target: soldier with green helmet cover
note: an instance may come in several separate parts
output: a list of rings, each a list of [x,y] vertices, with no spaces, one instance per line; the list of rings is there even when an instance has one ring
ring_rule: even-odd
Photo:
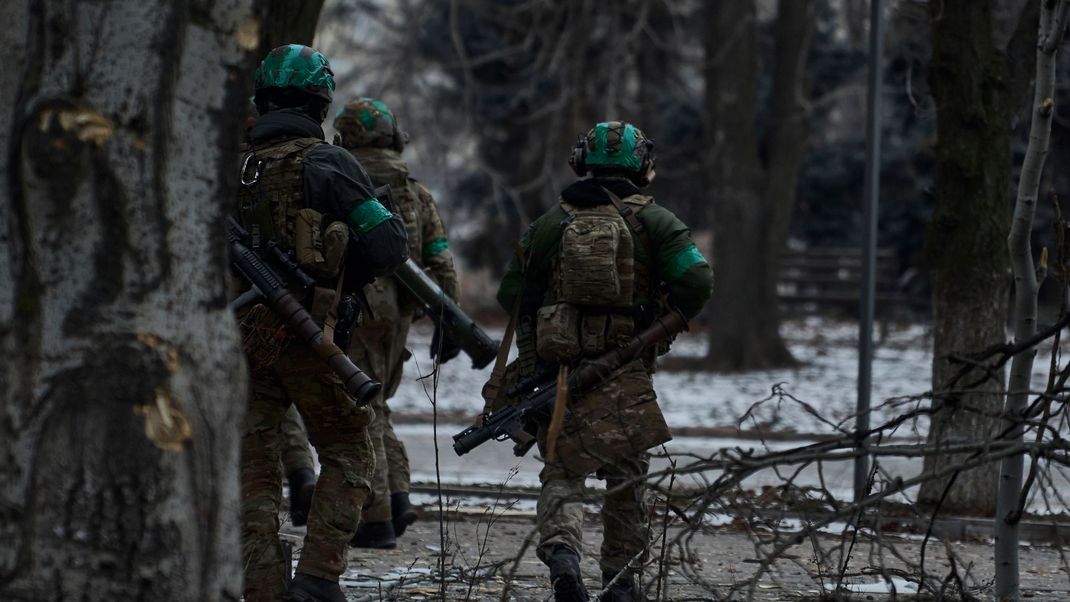
[[[410,473],[407,452],[391,426],[388,400],[395,394],[401,379],[403,365],[410,355],[406,346],[409,329],[419,303],[392,279],[378,279],[364,290],[371,311],[353,337],[350,358],[383,384],[383,392],[372,401],[375,415],[369,427],[376,458],[376,470],[372,482],[372,491],[363,508],[362,523],[352,541],[354,547],[389,549],[396,547],[396,540],[418,516],[409,501]],[[389,186],[391,197],[407,228],[411,256],[434,278],[445,293],[455,300],[458,296],[458,280],[445,229],[429,190],[411,177],[408,165],[400,156],[407,140],[393,112],[380,100],[361,96],[350,101],[338,112],[333,124],[338,134],[336,142],[353,154],[367,171],[376,186]],[[300,425],[293,419],[283,426],[287,437],[283,458],[287,474],[294,475],[310,470],[312,462]],[[455,356],[459,350],[436,329],[430,354],[442,363]]]
[[[337,581],[346,568],[347,545],[360,523],[360,508],[369,494],[374,458],[367,427],[371,412],[355,403],[338,378],[308,345],[289,336],[281,321],[261,303],[238,311],[252,383],[241,443],[241,528],[245,602],[342,602],[346,599]],[[309,47],[293,44],[273,49],[256,70],[254,103],[260,116],[248,132],[246,148],[240,158],[240,185],[234,215],[250,234],[253,252],[279,249],[307,275],[301,287],[288,283],[292,290],[308,291],[300,301],[328,335],[342,326],[341,297],[373,276],[387,275],[408,258],[405,225],[374,197],[371,179],[349,152],[325,143],[322,127],[336,85],[327,58]],[[295,576],[289,585],[278,533],[282,475],[280,468],[281,428],[286,411],[293,405],[300,411],[322,467],[308,518],[308,528]]]
[[[712,292],[712,268],[691,240],[689,229],[671,211],[641,192],[655,177],[653,143],[633,124],[617,121],[599,123],[578,139],[568,161],[580,179],[564,189],[556,205],[532,223],[521,239],[522,254],[512,260],[499,287],[498,300],[507,311],[516,311],[518,357],[506,372],[506,384],[548,368],[567,378],[568,370],[625,342],[667,311],[677,311],[688,319],[698,314]],[[549,567],[556,601],[586,601],[589,597],[580,573],[584,481],[590,474],[606,480],[607,493],[601,511],[604,533],[599,561],[605,591],[601,600],[622,601],[640,599],[639,571],[650,542],[643,480],[650,464],[647,450],[672,438],[656,402],[651,376],[656,355],[668,348],[649,349],[643,358],[624,365],[600,386],[577,397],[558,396],[569,410],[539,425],[537,440],[545,464],[539,476],[542,487],[537,507],[539,536],[538,555]],[[504,401],[493,396],[496,386],[485,389],[489,412]]]

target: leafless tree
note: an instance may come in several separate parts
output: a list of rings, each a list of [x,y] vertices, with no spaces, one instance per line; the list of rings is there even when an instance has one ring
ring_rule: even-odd
[[[792,214],[797,174],[807,142],[806,62],[815,21],[815,1],[779,1],[777,14],[772,89],[766,132],[760,137],[757,128],[759,109],[757,70],[757,9],[754,2],[723,2],[706,4],[705,58],[708,203],[714,234],[713,259],[717,282],[709,309],[710,336],[708,362],[716,368],[738,370],[766,368],[793,364],[794,360],[779,333],[780,319],[777,290],[778,269]]]
[[[1066,0],[1044,1],[1039,16],[1033,115],[1027,152],[1023,163],[1008,244],[1015,283],[1015,298],[1013,318],[1015,342],[1033,339],[1037,330],[1037,308],[1039,287],[1047,275],[1047,248],[1042,253],[1039,266],[1035,266],[1030,241],[1042,175],[1050,141],[1051,125],[1055,109],[1056,52],[1062,42],[1070,15],[1070,3]],[[1023,474],[1024,456],[1020,454],[1005,459],[1001,465],[996,520],[997,595],[1002,599],[1019,599],[1018,572],[1018,525],[1022,511],[1021,493]],[[1005,411],[1010,440],[1022,441],[1026,429],[1022,421],[1028,409],[1029,392],[1035,348],[1029,348],[1014,358],[1011,367]]]
[[[6,600],[236,600],[240,594],[238,523],[238,430],[245,392],[244,368],[224,290],[225,258],[221,215],[232,195],[242,106],[247,102],[251,52],[258,44],[258,24],[249,1],[196,2],[130,1],[99,3],[14,0],[0,6],[5,28],[0,35],[12,61],[0,76],[0,150],[0,345],[4,359],[0,372],[0,537],[0,597]]]

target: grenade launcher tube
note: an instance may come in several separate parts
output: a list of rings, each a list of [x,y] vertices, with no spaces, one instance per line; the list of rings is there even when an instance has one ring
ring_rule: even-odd
[[[410,258],[398,268],[393,277],[412,294],[423,306],[426,312],[439,326],[447,337],[461,348],[470,358],[474,369],[483,368],[497,357],[499,343],[493,340],[468,316],[459,307],[438,285],[433,279],[429,276]]]
[[[247,234],[233,218],[228,218],[228,240],[231,264],[247,281],[264,295],[265,304],[282,320],[291,333],[308,346],[327,363],[331,370],[341,379],[346,390],[359,406],[366,406],[381,388],[381,384],[373,380],[357,367],[339,347],[329,340],[307,310],[285,287],[281,279],[260,257],[243,242]]]

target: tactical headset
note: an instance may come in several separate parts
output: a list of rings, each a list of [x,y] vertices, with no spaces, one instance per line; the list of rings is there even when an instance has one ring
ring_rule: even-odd
[[[391,146],[392,149],[399,153],[402,152],[409,139],[407,132],[400,130],[396,116],[391,112],[392,131]]]
[[[632,129],[635,137],[635,143],[639,152],[640,164],[638,170],[629,170],[622,167],[606,166],[600,166],[608,170],[618,169],[625,172],[629,178],[638,186],[645,186],[650,184],[649,174],[654,169],[655,159],[653,151],[654,143],[643,135],[639,129],[626,123],[622,123],[625,130]],[[586,176],[588,172],[599,168],[599,166],[588,166],[587,159],[590,152],[588,139],[598,126],[604,125],[605,122],[597,125],[586,133],[578,136],[568,160],[571,169],[580,177]]]

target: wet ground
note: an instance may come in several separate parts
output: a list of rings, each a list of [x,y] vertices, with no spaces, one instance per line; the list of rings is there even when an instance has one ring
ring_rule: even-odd
[[[349,569],[341,581],[349,600],[439,600],[444,587],[449,600],[502,600],[532,601],[552,599],[546,570],[530,546],[535,517],[517,510],[504,517],[500,511],[447,513],[440,524],[434,512],[426,508],[423,520],[412,525],[395,550],[350,550]],[[772,564],[757,581],[753,578],[762,566],[754,542],[769,545],[769,533],[747,534],[731,527],[691,533],[681,554],[681,546],[671,546],[662,558],[662,546],[654,546],[644,578],[648,599],[673,600],[716,600],[723,599],[794,600],[811,598],[834,590],[841,565],[816,563],[816,548],[834,556],[840,538],[827,534],[787,548],[778,562]],[[856,541],[840,582],[859,600],[889,599],[893,587],[901,600],[918,590],[906,566],[919,560],[921,546],[917,537],[886,535],[878,547],[864,535]],[[971,593],[983,599],[992,592],[992,547],[986,542],[945,542],[934,539],[927,545],[925,567],[937,577],[957,575]],[[1046,546],[1024,546],[1021,551],[1023,597],[1036,600],[1070,600],[1070,579],[1058,549]],[[601,585],[597,559],[602,534],[596,515],[589,515],[585,527],[583,570],[587,587],[593,592]],[[670,541],[677,540],[683,530],[674,524],[665,530],[655,529],[656,539],[665,533]],[[283,536],[298,544],[302,531],[287,526]],[[948,558],[955,557],[954,574]]]
[[[406,364],[405,378],[393,402],[396,432],[408,447],[415,486],[413,500],[424,507],[424,517],[389,551],[351,550],[349,570],[342,581],[350,600],[425,599],[473,600],[552,600],[545,569],[531,549],[537,476],[542,463],[533,454],[516,459],[508,443],[490,442],[462,458],[453,454],[451,438],[483,405],[478,393],[490,370],[470,371],[463,356],[441,368],[436,378],[420,378],[431,370],[425,355],[431,331],[418,325],[410,341],[415,358]],[[804,522],[780,524],[784,547],[776,562],[766,566],[761,561],[775,536],[731,516],[706,516],[701,528],[685,531],[683,523],[665,523],[659,513],[655,538],[677,543],[653,547],[644,585],[649,599],[676,600],[754,599],[761,600],[815,599],[842,586],[857,600],[887,599],[893,590],[900,599],[918,590],[914,569],[921,560],[922,537],[917,531],[876,536],[866,530],[855,534],[840,522],[812,535],[796,537]],[[652,463],[656,471],[674,461],[712,457],[723,449],[753,449],[757,453],[789,449],[832,435],[840,422],[849,428],[856,392],[855,325],[807,318],[787,323],[784,331],[794,355],[804,362],[796,369],[728,375],[705,372],[658,372],[654,381],[667,420],[678,434]],[[952,542],[932,538],[925,547],[924,571],[983,599],[991,597],[994,566],[990,527],[962,521]],[[925,326],[892,327],[877,348],[874,366],[874,401],[923,394],[928,388],[932,344]],[[1037,600],[1070,600],[1067,564],[1057,546],[1035,543],[1021,547],[1023,597]],[[842,501],[852,497],[853,464],[843,461],[806,468],[794,476],[798,485],[822,487]],[[583,568],[588,588],[594,592],[601,583],[597,559],[601,535],[596,504],[587,504]],[[909,478],[922,470],[918,459],[885,458],[880,461],[886,479]],[[673,352],[685,356],[700,357],[706,344],[701,335],[685,335]],[[783,474],[761,470],[744,484],[755,491],[782,482]],[[754,403],[767,398],[777,382],[788,395],[768,399],[735,436],[738,420]],[[926,428],[909,424],[898,433],[900,443],[919,441]],[[718,476],[711,468],[680,484],[700,485]],[[887,407],[875,411],[874,422],[897,415],[905,406]],[[448,510],[438,521],[438,485],[446,489],[442,502]],[[303,531],[286,526],[283,535],[298,544]],[[1042,351],[1035,364],[1040,381],[1048,362]],[[760,429],[777,436],[765,441],[748,436]],[[1057,475],[1055,488],[1070,492],[1070,481]],[[1033,499],[1032,510],[1045,511],[1043,500]],[[897,501],[911,503],[912,491]],[[587,486],[597,489],[601,483],[592,479]],[[849,549],[849,562],[838,560]]]

